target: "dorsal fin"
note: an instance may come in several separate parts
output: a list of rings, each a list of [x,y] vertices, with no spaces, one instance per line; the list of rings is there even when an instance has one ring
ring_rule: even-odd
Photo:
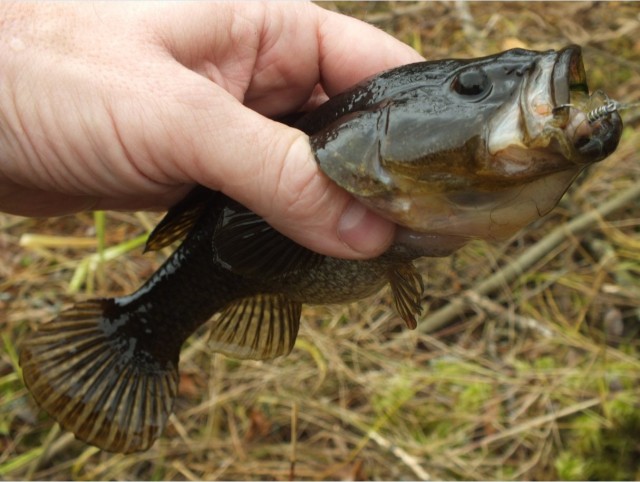
[[[303,247],[272,228],[264,219],[240,205],[235,205],[224,208],[213,237],[213,248],[216,259],[225,267],[237,274],[250,277],[259,277],[264,280],[313,268],[325,257]]]
[[[222,312],[219,318],[213,321],[209,341],[214,351],[219,352],[231,357],[243,359],[269,359],[288,354],[294,346],[298,331],[302,304],[294,301],[281,294],[261,294],[240,299],[228,305]]]
[[[421,303],[424,290],[424,286],[422,276],[417,271],[412,263],[393,265],[390,269],[388,275],[393,297],[395,307],[398,313],[403,319],[409,329],[415,329],[417,325],[416,317],[420,315],[422,311],[422,307]]]
[[[213,202],[216,192],[202,186],[196,186],[186,197],[171,208],[149,236],[144,251],[156,251],[184,238],[197,221],[209,202]]]

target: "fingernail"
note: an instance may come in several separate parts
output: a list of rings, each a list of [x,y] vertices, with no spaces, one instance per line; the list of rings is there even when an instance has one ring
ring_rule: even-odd
[[[346,208],[341,217],[338,224],[338,236],[341,241],[364,258],[379,255],[387,249],[393,239],[395,228],[394,224],[384,219],[372,212],[357,200],[353,199]]]

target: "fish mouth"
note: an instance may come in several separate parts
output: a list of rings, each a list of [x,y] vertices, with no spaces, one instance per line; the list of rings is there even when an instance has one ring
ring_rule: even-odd
[[[558,57],[553,68],[551,89],[554,103],[552,111],[553,123],[563,130],[572,147],[572,151],[564,152],[568,158],[575,162],[588,164],[602,160],[616,150],[622,131],[622,120],[616,109],[604,109],[600,115],[595,118],[590,119],[590,114],[606,105],[615,105],[600,91],[590,95],[580,46],[572,45],[558,52]]]
[[[492,122],[487,145],[492,156],[490,170],[508,172],[518,171],[522,178],[527,177],[531,179],[561,170],[585,166],[602,160],[616,150],[622,131],[622,120],[616,109],[602,109],[606,104],[615,105],[601,90],[590,94],[583,62],[582,52],[579,46],[573,45],[557,51],[542,52],[522,86],[518,102],[509,104]],[[599,115],[593,116],[593,112],[600,111]],[[532,159],[536,162],[525,162]]]
[[[527,178],[531,179],[561,170],[588,165],[602,160],[616,150],[622,131],[622,120],[616,109],[602,109],[602,113],[595,117],[591,115],[607,104],[616,105],[600,90],[590,95],[585,72],[581,48],[573,45],[556,52],[552,51],[541,53],[522,85],[518,101],[507,103],[500,113],[492,120],[487,139],[487,146],[491,157],[487,159],[487,172],[518,172],[521,179]]]

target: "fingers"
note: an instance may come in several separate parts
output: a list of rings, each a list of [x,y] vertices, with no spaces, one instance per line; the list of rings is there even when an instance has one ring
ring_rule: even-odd
[[[418,52],[377,28],[356,19],[324,10],[319,9],[318,38],[319,62],[323,85],[328,95],[333,96],[367,77],[384,70],[409,63],[425,60]]]
[[[198,151],[194,157],[196,164],[188,174],[195,181],[223,191],[267,219],[274,227],[298,242],[316,251],[339,257],[360,258],[378,255],[388,247],[393,236],[394,226],[365,208],[319,172],[306,137],[301,133],[268,120],[246,107],[268,116],[275,116],[294,109],[308,99],[314,87],[321,81],[329,93],[333,94],[374,73],[401,64],[422,59],[416,52],[384,33],[362,22],[323,10],[313,5],[268,3],[249,11],[244,4],[234,4],[234,12],[225,11],[225,15],[233,16],[236,27],[223,37],[225,53],[216,50],[223,40],[206,43],[201,40],[211,33],[210,25],[195,18],[192,29],[208,28],[191,39],[198,39],[198,49],[203,59],[216,59],[216,68],[207,70],[193,60],[193,41],[187,42],[174,31],[167,40],[177,60],[201,73],[231,94],[222,108],[220,102],[212,103],[207,114],[204,99],[223,99],[220,95],[200,95],[198,114],[186,111],[185,118],[203,116],[196,124],[221,127],[213,130],[186,129],[189,135],[196,134],[191,145]],[[253,66],[250,78],[237,74],[242,61]],[[261,25],[263,30],[251,36],[243,29],[248,25]],[[247,58],[252,50],[256,59]],[[227,57],[227,52],[234,52],[234,58]],[[264,17],[258,22],[255,12]]]
[[[392,242],[394,231],[394,225],[373,213],[326,177],[320,173],[309,146],[308,138],[295,130],[290,136],[283,134],[283,138],[292,139],[291,143],[287,140],[266,151],[271,153],[271,158],[264,158],[260,161],[266,164],[265,174],[272,171],[279,174],[273,177],[265,192],[267,200],[272,199],[270,212],[262,214],[274,227],[300,243],[316,251],[337,257],[360,258],[368,258],[381,254]],[[263,182],[271,176],[267,174],[257,181]],[[273,194],[269,194],[269,189],[274,189]],[[236,196],[243,195],[239,191]]]
[[[172,138],[182,140],[165,144],[163,148],[170,152],[169,158],[181,163],[185,174],[194,181],[224,192],[266,219],[269,223],[284,234],[312,250],[336,257],[365,258],[381,254],[390,245],[394,231],[394,225],[369,211],[320,172],[315,161],[306,134],[270,120],[243,106],[228,94],[215,86],[210,86],[210,93],[199,97],[200,108],[196,109],[185,108],[182,102],[168,110],[175,116],[170,124],[181,126],[179,135],[173,134]],[[169,138],[156,132],[155,139]],[[161,167],[163,171],[172,169]]]
[[[79,195],[77,209],[91,207],[131,209],[172,198],[184,184],[199,183],[225,192],[262,216],[280,231],[313,250],[334,256],[356,258],[370,257],[381,253],[392,241],[394,225],[364,208],[319,171],[305,134],[265,118],[293,111],[307,102],[319,83],[330,96],[374,72],[420,58],[407,47],[374,28],[310,4],[251,3],[205,4],[158,4],[133,13],[111,6],[110,15],[88,16],[93,22],[80,21],[87,12],[69,8],[77,17],[70,40],[58,54],[57,71],[66,81],[55,83],[56,98],[73,99],[75,117],[64,112],[63,104],[51,102],[52,126],[62,125],[64,130],[40,129],[55,134],[41,138],[56,140],[54,155],[40,155],[49,161],[46,170],[60,176],[48,185],[62,194]],[[100,40],[90,50],[80,48],[84,37]],[[34,76],[46,86],[54,76]],[[59,196],[60,207],[72,199]],[[43,152],[48,153],[52,143],[45,143]],[[111,35],[119,28],[125,29],[122,35]],[[70,128],[79,123],[85,130]]]
[[[384,32],[359,20],[329,11],[310,3],[267,2],[259,4],[242,2],[205,4],[168,5],[153,19],[154,33],[178,61],[190,69],[200,73],[222,87],[247,106],[268,117],[273,117],[290,112],[306,102],[315,86],[321,82],[326,93],[331,96],[376,73],[403,64],[424,60],[416,51]]]

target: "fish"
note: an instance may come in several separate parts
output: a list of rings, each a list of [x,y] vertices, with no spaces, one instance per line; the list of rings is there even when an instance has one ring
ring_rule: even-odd
[[[551,211],[579,173],[615,152],[623,126],[617,110],[595,105],[588,88],[580,47],[572,45],[555,52],[515,49],[480,58],[434,60],[400,66],[366,79],[289,123],[307,134],[320,171],[370,208],[398,225],[394,244],[380,256],[366,260],[348,260],[321,255],[302,246],[272,228],[262,217],[220,192],[199,185],[168,211],[149,237],[145,250],[154,251],[181,242],[175,251],[135,293],[116,297],[80,301],[28,335],[20,347],[20,361],[24,382],[38,405],[80,440],[110,452],[131,453],[148,450],[162,433],[178,393],[180,348],[189,336],[204,323],[210,323],[209,349],[237,359],[268,360],[288,354],[295,345],[303,305],[347,303],[370,296],[388,284],[396,311],[411,330],[418,324],[425,285],[413,262],[420,257],[448,256],[473,239],[502,240]]]

